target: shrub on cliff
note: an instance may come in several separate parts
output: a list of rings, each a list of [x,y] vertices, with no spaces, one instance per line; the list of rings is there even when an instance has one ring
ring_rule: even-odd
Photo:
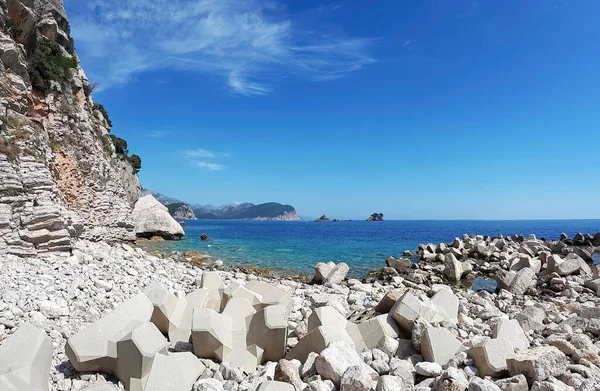
[[[107,112],[103,105],[98,103],[94,103],[93,109],[96,110],[100,111],[103,116],[107,122],[110,128],[112,128],[112,121],[111,121]],[[93,91],[93,89],[91,89],[90,92]]]
[[[6,34],[10,35],[13,39],[17,39],[23,32],[18,22],[10,18],[5,18],[4,23],[4,30]]]
[[[132,154],[128,159],[131,165],[137,174],[141,170],[142,166],[142,162],[140,157],[138,155],[134,154]]]
[[[63,50],[59,44],[40,36],[37,41],[35,48],[30,56],[28,60],[28,69],[32,85],[34,89],[44,92],[50,91],[52,81],[56,82],[61,84],[69,80],[71,76],[70,71],[78,66],[77,58],[63,55]]]
[[[110,138],[115,148],[116,153],[125,157],[127,157],[129,152],[128,150],[128,146],[127,141],[114,135],[109,135]]]

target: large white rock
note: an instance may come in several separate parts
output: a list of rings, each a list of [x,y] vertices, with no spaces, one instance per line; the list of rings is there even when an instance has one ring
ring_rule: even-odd
[[[509,341],[503,338],[496,339],[491,339],[473,347],[466,353],[472,358],[481,376],[501,377],[507,374],[507,364],[506,359],[515,352]]]
[[[529,384],[533,384],[536,381],[545,380],[551,376],[557,376],[563,373],[567,368],[567,361],[566,357],[558,348],[551,346],[542,346],[533,348],[515,353],[507,358],[508,371],[511,376],[522,374],[526,377]]]
[[[184,234],[183,228],[169,213],[167,207],[158,202],[152,195],[147,195],[140,198],[136,203],[133,211],[132,218],[135,224],[135,234],[139,237],[145,237],[160,236],[169,240],[180,239]]]
[[[512,346],[515,350],[520,350],[529,348],[530,344],[525,333],[516,319],[500,319],[493,329],[492,338],[504,338],[510,342]]]
[[[344,341],[334,341],[326,349],[322,351],[316,362],[316,368],[318,373],[323,379],[330,380],[335,384],[339,385],[342,377],[347,370],[351,367],[360,366],[364,363],[361,358],[356,352],[353,346]]]
[[[51,366],[53,350],[52,341],[46,334],[46,333],[30,323],[26,323],[19,328],[15,333],[0,345],[0,390],[5,391],[49,391],[49,386],[50,366]]]

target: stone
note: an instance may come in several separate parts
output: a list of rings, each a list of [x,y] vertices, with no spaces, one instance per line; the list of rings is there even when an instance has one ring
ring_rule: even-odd
[[[219,380],[212,378],[208,378],[210,379],[201,379],[199,380],[194,384],[193,391],[225,391],[222,384]],[[293,391],[293,386],[291,390],[292,391]]]
[[[185,235],[182,226],[169,214],[167,207],[158,202],[153,196],[149,194],[138,199],[136,203],[132,214],[132,218],[135,224],[135,234],[139,237],[150,238],[155,236],[159,236],[169,240],[174,240],[179,239]]]
[[[531,386],[531,391],[575,391],[574,388],[551,376],[548,380],[542,381],[537,381]]]
[[[388,335],[383,336],[377,344],[377,348],[384,352],[389,358],[396,356],[399,347],[399,343],[398,339]]]
[[[497,378],[505,376],[507,373],[507,358],[513,354],[514,350],[510,342],[504,338],[488,339],[484,342],[473,347],[467,351],[468,356],[472,358],[479,372],[482,377],[488,376]]]
[[[143,391],[149,374],[153,366],[153,362],[155,357],[158,353],[167,354],[167,346],[166,341],[163,335],[153,323],[142,323],[116,343],[117,357],[115,375],[124,383],[125,387],[128,391]]]
[[[472,271],[471,263],[465,262],[461,262],[457,260],[457,258],[453,252],[450,252],[444,255],[444,274],[449,281],[457,282],[461,280],[463,276],[467,274]]]
[[[293,385],[282,382],[276,381],[263,381],[256,389],[256,391],[296,391]]]
[[[529,348],[530,345],[526,335],[525,334],[519,323],[517,319],[500,319],[493,328],[492,333],[492,338],[504,338],[510,342],[514,350],[520,350]]]
[[[322,284],[328,283],[334,285],[340,284],[346,277],[349,271],[349,268],[347,264],[342,262],[336,265],[335,263],[329,262],[328,264],[322,263],[318,263],[315,267],[315,275],[311,283]]]
[[[403,390],[403,383],[401,378],[396,376],[386,375],[380,377],[376,387],[376,391],[396,391]]]
[[[465,391],[468,387],[469,382],[466,377],[463,371],[456,368],[450,367],[442,373],[442,375],[437,379],[436,384],[436,390],[440,390],[461,391]]]
[[[359,352],[365,349],[375,349],[383,337],[397,338],[400,332],[396,323],[392,317],[386,314],[383,314],[362,322],[357,325],[357,329],[360,334],[360,336],[351,330],[355,330],[352,324],[350,324],[346,328],[355,343],[356,349]]]
[[[544,310],[536,306],[530,305],[524,307],[522,311],[515,316],[515,318],[519,323],[522,328],[526,333],[532,330],[541,330],[545,328],[544,321],[546,318],[546,314]]]
[[[375,308],[375,311],[382,314],[389,313],[395,303],[399,300],[402,295],[403,290],[399,289],[393,289],[385,294],[383,298],[379,302]]]
[[[566,258],[561,262],[554,266],[553,271],[561,276],[567,276],[572,274],[579,270],[581,266],[580,263],[580,258],[577,256],[570,258]]]
[[[507,361],[508,370],[511,377],[522,373],[526,378],[529,384],[533,384],[534,381],[545,380],[551,376],[558,376],[566,370],[567,366],[567,361],[565,356],[558,348],[551,346],[542,346],[518,352],[508,357]]]
[[[145,294],[140,293],[119,306],[92,324],[88,326],[70,338],[65,347],[65,353],[76,370],[83,372],[102,372],[114,374],[116,370],[117,358],[117,342],[130,333],[141,324],[149,322],[154,308],[151,302]]]
[[[275,369],[275,373],[274,380],[281,382],[288,383],[294,386],[296,390],[302,390],[302,381],[300,378],[298,367],[297,367],[290,361],[283,359],[279,361]]]
[[[492,382],[488,380],[479,378],[477,377],[473,377],[470,381],[468,387],[468,391],[503,391],[497,385]]]
[[[155,357],[143,391],[189,391],[205,369],[204,365],[190,352],[183,352],[179,353],[157,354]]]
[[[503,391],[529,391],[529,387],[526,379],[524,375],[517,375],[512,377],[495,381],[495,384]]]
[[[395,304],[390,311],[390,314],[402,331],[411,334],[414,322],[420,315],[422,303],[420,300],[409,292],[406,292]]]
[[[375,388],[377,383],[365,369],[364,365],[359,365],[355,366],[352,366],[347,369],[342,376],[340,382],[340,391],[367,391],[371,390]]]
[[[459,301],[457,296],[448,288],[442,288],[427,302],[425,302],[420,313],[426,320],[433,322],[445,320],[449,320],[453,323],[458,323],[458,319]],[[435,312],[436,316],[432,317],[428,317],[424,313],[425,308],[432,308]]]
[[[428,327],[425,331],[420,340],[421,353],[426,361],[435,362],[441,365],[445,365],[463,348],[461,344],[448,329],[441,327]]]
[[[50,375],[50,367],[52,363],[53,349],[52,340],[46,334],[46,333],[30,323],[25,323],[18,328],[8,339],[3,340],[0,346],[0,389],[10,391],[49,391],[48,382]]]
[[[440,364],[433,362],[429,362],[423,361],[425,362],[420,362],[415,365],[415,370],[417,374],[422,376],[429,377],[436,377],[441,375],[443,371],[442,367]]]
[[[330,380],[339,387],[341,379],[344,374],[350,367],[359,366],[363,363],[361,358],[356,352],[353,346],[344,341],[333,341],[327,348],[322,351],[316,361],[316,368],[319,375],[324,379]]]
[[[537,277],[534,271],[530,268],[524,268],[518,271],[512,280],[510,286],[509,291],[516,295],[523,295],[530,287],[534,287],[537,282]]]
[[[412,262],[408,259],[407,258],[403,258],[397,259],[393,257],[387,257],[386,262],[387,266],[391,267],[399,271],[405,271],[411,267],[412,266]]]
[[[245,283],[245,288],[257,294],[261,299],[260,308],[256,308],[259,310],[265,307],[273,305],[282,305],[286,308],[286,312],[291,312],[291,307],[292,305],[290,296],[286,293],[274,286],[266,282],[257,280],[252,280]]]

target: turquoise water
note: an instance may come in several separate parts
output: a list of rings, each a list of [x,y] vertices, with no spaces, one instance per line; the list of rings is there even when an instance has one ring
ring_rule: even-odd
[[[539,238],[558,239],[562,231],[572,237],[578,232],[594,234],[600,230],[600,220],[551,220],[529,221],[397,221],[369,222],[361,221],[320,223],[304,222],[237,221],[202,220],[186,222],[190,225],[185,227],[186,237],[180,241],[159,243],[161,249],[176,250],[193,250],[210,253],[228,265],[251,265],[270,268],[275,271],[290,273],[312,272],[316,262],[343,261],[350,265],[352,276],[363,276],[370,270],[383,267],[388,256],[400,256],[404,250],[415,250],[419,243],[435,243],[448,242],[464,233],[490,235],[534,234]],[[207,242],[199,240],[202,233],[206,233],[211,240]]]

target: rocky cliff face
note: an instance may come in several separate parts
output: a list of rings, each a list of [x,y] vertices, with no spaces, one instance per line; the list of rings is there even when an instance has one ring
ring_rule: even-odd
[[[78,237],[93,240],[127,240],[135,238],[131,216],[133,206],[142,193],[136,172],[125,158],[117,154],[109,138],[110,125],[98,106],[93,102],[88,81],[82,69],[77,64],[70,68],[61,80],[42,80],[51,88],[40,89],[40,74],[32,76],[31,67],[33,55],[40,41],[57,43],[62,56],[68,61],[74,51],[62,0],[0,0],[0,254],[34,255],[43,252],[70,251],[72,240]]]
[[[166,205],[170,214],[174,219],[181,220],[195,220],[196,218],[195,214],[190,205],[183,203],[176,203],[172,204]]]

